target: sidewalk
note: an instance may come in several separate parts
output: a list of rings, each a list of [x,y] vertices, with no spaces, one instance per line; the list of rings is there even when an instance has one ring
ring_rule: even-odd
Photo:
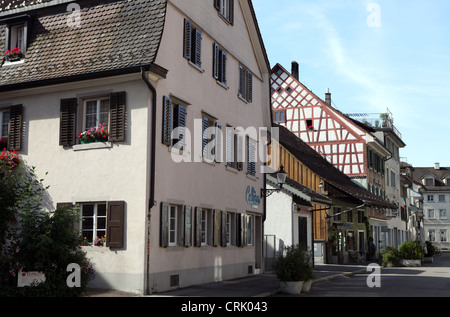
[[[268,272],[263,274],[254,275],[227,281],[207,283],[200,285],[196,285],[150,295],[139,295],[131,294],[110,290],[95,290],[91,289],[85,297],[236,297],[268,297],[280,293],[280,284],[274,273]],[[350,276],[357,273],[366,271],[366,266],[358,265],[339,265],[323,264],[314,266],[314,275],[313,284],[323,282],[339,276]]]

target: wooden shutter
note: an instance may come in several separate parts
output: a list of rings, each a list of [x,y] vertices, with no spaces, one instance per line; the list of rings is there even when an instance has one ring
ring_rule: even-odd
[[[213,77],[217,80],[219,80],[219,70],[220,64],[219,66],[220,56],[220,51],[219,47],[217,43],[213,43]]]
[[[228,23],[229,21],[231,25],[234,25],[234,0],[229,0],[228,3]]]
[[[221,245],[222,247],[226,247],[227,245],[227,212],[223,211],[221,213],[221,219],[222,217],[221,224]]]
[[[222,142],[223,138],[222,133],[222,126],[217,121],[215,124],[215,161],[218,162],[223,162]]]
[[[108,202],[107,207],[107,225],[106,246],[112,248],[124,248],[124,237],[125,223],[124,225],[125,217],[125,201],[118,201],[116,202]]]
[[[160,247],[165,248],[167,248],[169,244],[169,205],[170,204],[162,202],[161,205],[160,227]]]
[[[198,207],[196,207],[195,212],[195,223],[194,242],[194,246],[199,247],[201,246],[201,237],[202,213],[202,208]]]
[[[252,102],[252,96],[253,86],[252,88],[253,80],[253,76],[251,72],[249,71],[247,71],[246,76],[247,77],[246,84],[246,99],[248,102]]]
[[[192,216],[192,206],[184,206],[184,247],[188,247],[192,246],[192,221],[193,217]]]
[[[176,118],[176,123],[174,123],[174,127],[172,128],[178,128],[178,135],[176,136],[177,140],[178,148],[180,149],[184,148],[185,142],[185,133],[186,121],[187,111],[186,106],[182,105],[178,105],[175,109],[176,113],[174,115]]]
[[[208,135],[209,136],[208,130],[207,130],[209,126],[209,118],[205,116],[203,116],[202,119],[202,149],[203,157],[206,158],[208,157],[209,153],[208,145],[209,141]]]
[[[214,210],[213,213],[214,213],[213,226],[213,246],[216,247],[220,246],[221,244],[221,231],[222,233],[221,226],[221,211],[219,210]]]
[[[241,221],[241,245],[242,247],[247,246],[247,218],[246,214],[242,214],[240,215]]]
[[[110,94],[110,125],[109,130],[110,128],[110,141],[117,142],[121,142],[125,141],[125,135],[126,113],[126,92],[118,92]]]
[[[234,143],[235,145],[234,137],[234,133],[233,128],[227,126],[226,131],[226,157],[227,165],[236,168],[234,157],[235,157],[234,150]]]
[[[227,82],[227,74],[226,70],[227,60],[227,56],[226,52],[222,51],[220,53],[220,81],[224,84],[228,83]]]
[[[59,144],[62,146],[73,146],[76,142],[76,120],[77,98],[72,98],[70,99],[62,99],[60,103],[60,131]]]
[[[256,145],[254,141],[249,138],[247,140],[247,172],[252,175],[254,176],[256,173]]]
[[[171,141],[172,125],[172,120],[173,112],[172,103],[171,99],[165,96],[164,95],[163,102],[163,124],[162,139],[162,143],[168,146],[172,145]]]
[[[184,38],[183,55],[186,59],[191,60],[191,56],[192,52],[191,53],[192,41],[192,27],[191,22],[185,19],[184,22]]]
[[[236,166],[239,171],[242,171],[243,169],[243,163],[245,159],[244,154],[245,156],[244,149],[244,138],[242,135],[238,134],[236,135],[237,149],[236,162]]]
[[[56,208],[59,209],[63,209],[67,212],[72,211],[73,207],[73,204],[71,203],[57,203]],[[80,228],[80,219],[78,216],[73,218],[72,229],[77,232],[79,232]]]
[[[10,107],[9,135],[8,136],[8,149],[17,151],[21,150],[22,140],[23,116],[23,109],[22,105],[14,105]]]
[[[195,33],[194,50],[194,57],[193,62],[199,67],[201,67],[201,48],[202,36],[202,32],[197,29],[195,29],[194,35]]]
[[[242,66],[239,66],[239,84],[238,93],[240,97],[244,98],[245,96],[245,72]]]

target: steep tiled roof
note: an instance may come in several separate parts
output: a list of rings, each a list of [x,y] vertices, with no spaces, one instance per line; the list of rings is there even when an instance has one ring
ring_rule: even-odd
[[[414,181],[423,185],[422,180],[427,175],[433,176],[435,179],[435,186],[425,186],[427,190],[432,191],[450,191],[450,185],[446,185],[445,178],[450,178],[450,167],[440,167],[438,170],[433,167],[414,167],[413,176]]]
[[[298,159],[306,166],[316,174],[323,178],[325,182],[345,193],[350,196],[360,200],[365,201],[366,205],[384,208],[396,209],[396,206],[389,203],[371,193],[354,182],[346,175],[341,172],[308,145],[283,126],[275,125],[279,130],[280,144],[293,154]]]
[[[151,0],[111,1],[85,2],[81,7],[79,26],[71,26],[67,23],[70,13],[60,9],[52,14],[45,13],[39,16],[39,11],[35,14],[31,15],[29,24],[31,28],[25,60],[23,64],[5,66],[0,67],[0,90],[11,89],[11,85],[23,84],[63,78],[123,70],[144,65],[149,65],[154,62],[164,28],[166,5],[166,0]],[[0,28],[0,50],[5,50],[5,35],[6,25],[2,24]],[[40,1],[13,1],[19,3],[31,4]],[[3,0],[1,8],[6,8]]]

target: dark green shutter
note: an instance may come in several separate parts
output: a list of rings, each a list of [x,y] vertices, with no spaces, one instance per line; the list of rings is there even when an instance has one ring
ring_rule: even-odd
[[[160,247],[165,248],[167,248],[169,244],[169,205],[170,204],[162,202],[164,203],[161,203],[160,228]]]
[[[8,149],[17,151],[21,150],[22,140],[23,118],[23,109],[22,105],[12,105],[9,110],[10,114],[9,128],[8,141]]]
[[[174,115],[176,119],[176,122],[174,122],[174,127],[172,128],[178,128],[178,133],[176,143],[177,144],[179,149],[183,149],[185,144],[185,134],[186,120],[187,110],[185,106],[183,105],[178,105],[175,109],[175,113]]]
[[[110,136],[110,141],[117,142],[121,142],[125,141],[125,136],[126,114],[126,92],[118,92],[110,94],[110,124],[109,128]]]
[[[62,146],[71,146],[76,144],[76,116],[77,102],[78,102],[76,98],[69,99],[62,99],[60,102],[60,125],[59,144]]]
[[[172,125],[172,115],[173,117],[172,103],[171,99],[165,96],[163,98],[163,112],[162,139],[162,143],[168,146],[172,145],[171,141]]]
[[[246,85],[246,99],[248,102],[252,102],[253,89],[252,84],[253,86],[253,76],[251,72],[249,71],[247,71],[246,78],[247,76]]]
[[[192,216],[192,206],[184,206],[184,247],[188,247],[192,246],[192,221],[193,217]]]
[[[202,208],[198,207],[196,207],[195,212],[195,225],[194,242],[194,246],[196,247],[200,247],[201,245],[201,237],[202,213]]]
[[[241,98],[244,98],[245,88],[245,72],[242,66],[239,66],[239,84],[238,93]]]
[[[213,213],[214,216],[213,221],[213,246],[216,247],[220,246],[221,244],[221,232],[222,234],[221,225],[221,211],[219,210],[214,210]]]
[[[107,207],[107,227],[106,246],[112,248],[123,248],[124,246],[125,217],[125,201],[118,201],[116,202],[108,202]]]
[[[222,247],[226,247],[227,245],[227,225],[226,227],[227,221],[227,212],[222,211],[221,214],[222,221],[221,222],[221,245]]]
[[[223,154],[222,147],[223,143],[222,126],[217,121],[215,124],[215,161],[221,163],[219,162],[223,162]]]
[[[220,55],[220,51],[219,47],[217,43],[213,43],[213,77],[217,80],[219,80],[219,70],[220,64],[219,66]]]
[[[191,22],[185,19],[184,22],[184,40],[183,55],[185,59],[191,60],[191,55],[192,37],[192,27]]]
[[[222,83],[226,85],[227,83],[227,74],[226,70],[227,60],[227,56],[226,52],[222,51],[221,50],[220,57],[220,80]]]

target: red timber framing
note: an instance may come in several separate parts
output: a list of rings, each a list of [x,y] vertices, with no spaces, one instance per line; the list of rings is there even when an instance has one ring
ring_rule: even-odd
[[[342,172],[350,177],[367,176],[367,168],[366,131],[358,126],[355,122],[333,108],[314,94],[278,63],[272,70],[271,82],[272,104],[275,122],[280,125],[284,126],[309,145]]]

